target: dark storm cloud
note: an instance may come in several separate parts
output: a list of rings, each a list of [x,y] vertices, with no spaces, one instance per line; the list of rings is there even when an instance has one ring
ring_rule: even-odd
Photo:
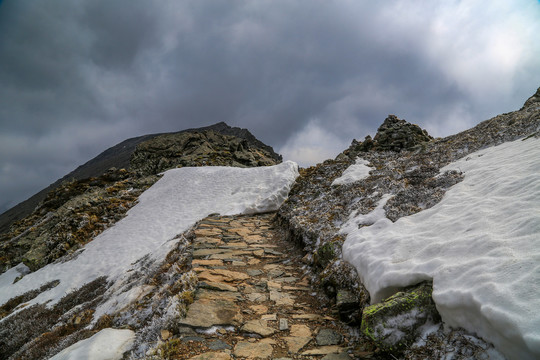
[[[339,1],[230,1],[53,0],[49,1],[11,0],[0,5],[0,206],[20,201],[110,146],[130,136],[202,126],[224,120],[231,125],[249,128],[255,135],[287,156],[305,164],[335,155],[354,139],[373,133],[388,113],[394,113],[441,136],[466,128],[497,113],[516,109],[540,84],[537,60],[539,53],[535,40],[539,5],[520,0],[511,6],[500,0],[485,10],[481,1],[451,1],[441,5],[429,1],[403,2]]]

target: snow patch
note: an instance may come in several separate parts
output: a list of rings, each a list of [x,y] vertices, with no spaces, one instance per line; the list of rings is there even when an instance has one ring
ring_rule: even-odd
[[[118,360],[122,359],[123,353],[131,349],[135,338],[135,333],[130,330],[121,330],[108,328],[102,330],[89,338],[78,342],[70,346],[51,358],[49,360]]]
[[[78,257],[63,263],[50,264],[33,273],[27,275],[13,285],[13,281],[19,270],[9,270],[0,276],[0,305],[12,298],[54,280],[61,280],[59,285],[38,295],[28,305],[48,302],[48,306],[52,306],[68,293],[100,277],[104,276],[118,284],[129,282],[130,273],[150,262],[162,260],[178,240],[173,237],[187,230],[196,222],[212,213],[227,215],[272,211],[277,210],[286,197],[298,174],[298,167],[296,163],[288,161],[279,165],[267,167],[247,168],[219,167],[188,167],[170,170],[164,173],[163,177],[139,197],[139,203],[127,212],[127,216],[95,238]],[[138,295],[135,289],[109,301],[106,307],[116,309],[126,301]]]
[[[431,208],[410,216],[401,218],[394,223],[376,213],[381,209],[382,200],[373,215],[374,225],[358,228],[359,223],[366,223],[366,215],[353,216],[342,228],[348,235],[343,247],[344,259],[355,266],[374,303],[379,302],[400,289],[429,279],[433,279],[433,298],[444,322],[453,327],[461,327],[491,342],[510,359],[540,359],[540,244],[540,139],[531,138],[507,143],[480,151],[443,168],[441,172],[454,169],[464,172],[465,179],[448,190],[441,202]]]
[[[342,174],[339,178],[337,178],[332,182],[332,186],[339,185],[345,185],[353,183],[369,177],[369,173],[372,169],[368,167],[369,161],[365,160],[361,158],[357,158],[355,164],[349,166]]]
[[[30,269],[25,265],[23,263],[19,263],[19,264],[8,270],[2,274],[1,273],[0,280],[0,289],[7,287],[14,283],[16,279],[29,273]]]

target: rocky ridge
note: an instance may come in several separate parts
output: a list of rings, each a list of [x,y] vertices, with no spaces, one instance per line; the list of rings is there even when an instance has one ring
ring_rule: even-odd
[[[29,215],[12,224],[8,231],[0,234],[0,273],[23,261],[32,272],[66,255],[74,253],[100,233],[122,218],[129,209],[135,205],[140,194],[158,180],[159,173],[171,168],[187,166],[225,166],[246,167],[276,165],[281,158],[266,147],[257,147],[253,141],[229,135],[224,135],[213,130],[193,130],[156,136],[138,144],[132,152],[129,167],[125,169],[111,168],[98,176],[68,181],[49,191],[45,197]],[[220,129],[233,129],[222,123],[218,123]]]
[[[68,182],[100,177],[103,174],[110,168],[124,169],[129,169],[134,152],[139,145],[156,138],[163,137],[182,137],[186,133],[196,133],[203,134],[211,131],[219,135],[230,136],[240,139],[246,152],[244,155],[249,157],[246,153],[256,149],[266,157],[273,163],[278,163],[282,161],[281,156],[274,152],[273,148],[263,143],[246,129],[236,127],[232,127],[223,122],[200,128],[188,129],[173,133],[162,133],[145,135],[128,139],[104,151],[97,156],[47,187],[36,194],[5,212],[0,215],[0,234],[9,231],[9,227],[16,221],[20,220],[32,213],[35,209],[46,197],[49,192]],[[179,153],[174,156],[180,157]]]
[[[253,147],[247,140],[230,135],[224,135],[211,130],[202,132],[186,132],[174,134],[165,134],[146,141],[138,145],[132,155],[130,165],[131,170],[145,175],[156,174],[175,167],[192,166],[224,166],[247,167],[275,165],[278,161],[273,154],[262,148]]]

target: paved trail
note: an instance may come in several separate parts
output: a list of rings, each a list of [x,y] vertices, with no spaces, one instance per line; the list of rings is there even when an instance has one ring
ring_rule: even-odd
[[[348,353],[348,332],[335,317],[318,303],[301,259],[301,252],[283,239],[272,227],[273,213],[263,215],[223,217],[212,216],[203,220],[194,231],[196,236],[193,245],[193,266],[199,278],[199,285],[195,295],[195,301],[190,306],[186,317],[182,322],[185,327],[183,335],[177,343],[185,359],[305,359],[348,360],[352,358]]]

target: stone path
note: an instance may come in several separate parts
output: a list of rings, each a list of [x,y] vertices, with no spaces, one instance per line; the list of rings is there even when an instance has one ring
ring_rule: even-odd
[[[303,263],[301,252],[292,245],[284,241],[272,227],[273,214],[225,217],[211,216],[203,220],[194,231],[196,236],[193,245],[193,266],[200,279],[194,302],[190,305],[186,318],[181,321],[180,335],[175,344],[173,358],[192,359],[303,359],[348,360],[352,358],[348,353],[348,332],[335,317],[318,303]],[[167,338],[171,334],[165,333],[162,337]]]

